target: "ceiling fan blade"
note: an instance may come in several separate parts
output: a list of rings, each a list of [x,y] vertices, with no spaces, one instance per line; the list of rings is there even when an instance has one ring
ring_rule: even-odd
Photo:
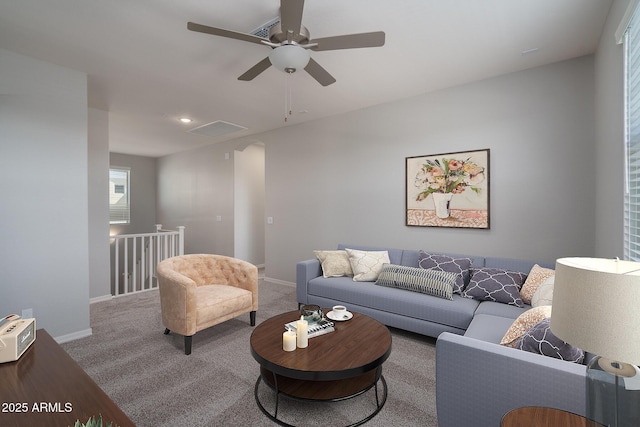
[[[309,74],[323,86],[327,86],[337,81],[332,75],[331,75],[321,66],[312,58],[311,58],[305,69]]]
[[[239,75],[238,80],[247,81],[253,80],[256,77],[261,73],[271,66],[271,63],[269,57],[266,57],[240,76]]]
[[[269,40],[249,34],[232,31],[203,25],[191,22],[188,22],[187,25],[188,30],[229,38],[250,42],[259,44],[263,44],[263,41],[267,41]]]
[[[318,44],[310,48],[311,50],[318,51],[372,47],[379,47],[384,45],[385,41],[385,33],[381,31],[376,32],[362,33],[338,36],[329,37],[310,40],[308,44]]]
[[[281,27],[282,31],[286,36],[290,30],[293,37],[299,33],[302,25],[302,18],[304,6],[304,0],[281,0]]]

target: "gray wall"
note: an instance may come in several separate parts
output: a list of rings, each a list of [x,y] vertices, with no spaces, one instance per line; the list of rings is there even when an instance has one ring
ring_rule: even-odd
[[[265,149],[263,144],[256,143],[250,145],[243,150],[235,150],[234,157],[234,256],[247,261],[256,265],[264,265],[265,219],[264,215],[265,209]]]
[[[267,216],[273,216],[274,223],[266,228],[266,276],[290,282],[295,280],[296,261],[313,257],[312,250],[334,248],[339,242],[532,259],[552,262],[560,256],[594,255],[595,206],[594,69],[593,56],[587,56],[354,112],[268,132],[258,136],[266,145]],[[404,226],[405,157],[485,148],[491,149],[490,194],[491,230],[482,230],[409,227]]]
[[[164,227],[174,228],[181,225],[185,226],[185,253],[212,253],[234,257],[234,150],[236,143],[227,142],[208,146],[159,158],[157,163],[158,183],[157,216]]]
[[[88,165],[89,171],[88,176],[89,190],[88,194],[89,214],[89,275],[90,298],[95,299],[110,297],[109,246],[109,214],[108,193],[109,165],[108,112],[90,108],[88,112]]]
[[[2,195],[0,206],[0,233],[3,243],[0,250],[0,268],[2,275],[0,282],[0,314],[20,313],[24,308],[32,308],[39,328],[45,328],[53,336],[62,340],[90,335],[89,312],[88,156],[87,127],[88,120],[86,74],[67,69],[0,49],[0,191]]]
[[[624,188],[625,174],[624,151],[624,51],[623,46],[617,44],[614,35],[628,5],[629,0],[615,0],[610,10],[595,57],[595,72],[596,162],[595,169],[597,177],[596,184],[596,227],[594,231],[596,239],[596,249],[595,256],[611,258],[616,257],[623,258],[624,238]]]

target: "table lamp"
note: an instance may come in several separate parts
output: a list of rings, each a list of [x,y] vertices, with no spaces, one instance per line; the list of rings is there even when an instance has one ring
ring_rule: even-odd
[[[551,320],[551,331],[559,338],[596,356],[587,364],[587,417],[604,425],[619,427],[626,426],[640,426],[640,371],[636,365],[640,365],[640,263],[613,259],[583,258],[561,258],[556,261],[556,270]]]

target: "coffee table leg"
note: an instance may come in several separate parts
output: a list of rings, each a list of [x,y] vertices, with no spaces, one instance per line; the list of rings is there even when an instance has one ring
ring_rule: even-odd
[[[276,396],[275,406],[274,415],[274,419],[277,419],[278,408],[279,404],[279,397],[280,393],[278,389],[277,375],[275,373],[273,374],[274,380],[274,384]]]
[[[374,384],[376,400],[376,405],[378,409],[379,411],[385,403],[387,398],[387,388],[386,381],[382,375],[382,366],[378,367],[376,382]],[[378,384],[379,380],[383,382],[384,399],[383,400],[381,404],[380,402],[378,392]]]
[[[268,417],[279,424],[285,426],[289,426],[289,424],[283,423],[277,419],[280,393],[277,388],[277,379],[275,375],[274,376],[275,391],[276,395],[275,406],[274,414],[269,413],[265,407],[261,404],[259,397],[259,386],[263,379],[261,374],[257,380],[254,389],[254,396],[257,404],[260,410]]]
[[[382,367],[379,367],[375,381],[373,385],[376,399],[376,407],[375,411],[365,418],[347,426],[348,427],[354,427],[359,426],[369,421],[377,415],[381,411],[385,404],[387,399],[388,391],[387,383],[382,373]],[[254,396],[259,409],[269,418],[281,426],[290,427],[294,427],[294,426],[283,421],[277,419],[279,403],[279,398],[281,393],[278,388],[277,381],[277,375],[272,374],[274,379],[273,387],[276,394],[275,409],[273,415],[261,404],[259,397],[259,388],[260,384],[263,380],[263,374],[259,375],[254,388]],[[381,396],[379,396],[378,382],[382,383]],[[308,399],[299,399],[303,401]],[[290,398],[296,399],[294,396]],[[353,398],[354,396],[349,397]]]

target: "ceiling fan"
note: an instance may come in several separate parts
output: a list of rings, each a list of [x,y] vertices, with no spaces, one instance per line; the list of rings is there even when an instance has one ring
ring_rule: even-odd
[[[381,31],[311,39],[308,29],[302,25],[302,18],[304,6],[304,0],[280,0],[280,22],[269,29],[269,39],[250,34],[237,32],[203,25],[191,22],[187,24],[188,30],[265,45],[273,49],[270,55],[259,62],[239,77],[238,80],[249,81],[253,79],[272,65],[284,72],[291,74],[302,68],[323,86],[328,86],[337,80],[330,74],[311,57],[308,50],[321,51],[384,46],[385,40],[385,33]]]

